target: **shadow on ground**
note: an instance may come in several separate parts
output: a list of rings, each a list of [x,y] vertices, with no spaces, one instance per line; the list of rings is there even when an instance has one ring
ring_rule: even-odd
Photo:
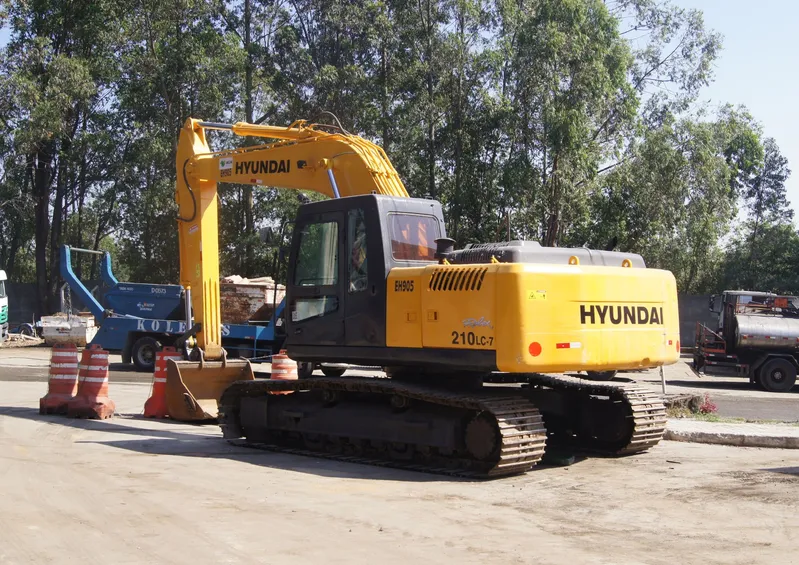
[[[138,372],[135,367],[132,363],[123,363],[109,363],[109,370],[112,371],[135,373]],[[147,372],[141,372],[141,375],[144,376],[151,377],[153,373]]]
[[[799,477],[799,467],[795,466],[793,467],[771,468],[760,469],[763,471],[782,474],[788,475],[795,476]]]
[[[740,381],[720,380],[713,380],[713,377],[707,377],[696,380],[683,380],[667,379],[667,386],[672,386],[684,388],[704,389],[709,391],[716,390],[743,391],[763,390],[749,383],[748,379],[741,379]],[[799,386],[795,386],[789,393],[769,393],[777,396],[785,394],[799,394]]]
[[[158,421],[158,424],[176,425],[193,428],[198,431],[179,431],[144,428],[126,425],[126,421],[134,420],[155,422],[140,416],[117,416],[108,420],[98,420],[71,418],[61,415],[41,415],[36,408],[16,407],[0,407],[0,416],[6,416],[38,421],[80,429],[151,437],[156,437],[180,440],[195,439],[205,439],[209,438],[220,439],[220,433],[201,433],[204,426],[175,422],[166,420]],[[219,428],[215,426],[207,429],[217,432]]]
[[[292,471],[326,477],[351,478],[405,482],[481,482],[467,479],[390,468],[328,459],[274,452],[231,444],[223,440],[216,425],[196,425],[166,420],[155,421],[138,416],[118,416],[108,420],[92,420],[74,419],[58,415],[40,415],[37,409],[21,407],[0,407],[0,416],[20,418],[80,429],[139,437],[132,439],[82,440],[75,443],[104,445],[143,454],[218,459],[225,459],[262,467]],[[140,421],[176,428],[183,427],[185,431],[132,426],[125,422]],[[214,433],[202,433],[207,429]]]

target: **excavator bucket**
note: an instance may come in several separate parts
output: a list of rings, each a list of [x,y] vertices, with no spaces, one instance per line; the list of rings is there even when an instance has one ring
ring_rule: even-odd
[[[166,390],[166,403],[169,416],[174,420],[187,422],[215,420],[218,416],[218,401],[226,388],[235,381],[255,379],[249,360],[225,360],[218,362],[203,361],[199,362],[168,360],[167,365]]]

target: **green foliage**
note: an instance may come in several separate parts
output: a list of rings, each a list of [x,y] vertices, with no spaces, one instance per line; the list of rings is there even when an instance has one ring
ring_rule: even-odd
[[[745,153],[738,141],[753,132],[752,125],[730,110],[725,108],[714,120],[701,122],[686,118],[665,120],[659,128],[646,132],[642,138],[628,147],[623,162],[600,180],[591,198],[592,218],[581,230],[581,234],[590,244],[600,248],[614,248],[641,253],[650,265],[674,271],[681,292],[702,292],[714,284],[713,266],[720,256],[719,240],[728,230],[737,212],[737,194],[731,187],[740,181],[740,169],[730,159],[730,145],[734,144],[739,153],[737,161],[755,160],[763,152],[759,143]]]
[[[741,182],[741,191],[749,219],[739,227],[727,248],[720,279],[722,289],[753,289],[786,293],[799,293],[799,237],[793,225],[793,211],[788,204],[784,184],[790,174],[786,160],[780,153],[773,138],[767,138],[758,154],[763,157],[752,166],[745,182]]]
[[[0,259],[14,280],[37,280],[44,312],[58,287],[56,250],[61,243],[111,250],[121,279],[175,283],[178,273],[174,194],[176,141],[187,117],[221,121],[256,120],[279,125],[303,118],[335,124],[331,111],[345,129],[382,143],[413,196],[438,198],[444,206],[449,234],[461,244],[512,238],[536,239],[547,245],[583,245],[641,253],[650,265],[673,270],[684,293],[715,290],[727,284],[793,288],[795,234],[784,188],[788,164],[746,109],[727,106],[710,116],[693,107],[701,88],[709,82],[722,38],[705,27],[701,13],[653,0],[294,0],[286,4],[266,0],[157,2],[153,0],[48,0],[21,2],[1,1],[0,15],[11,29],[11,43],[0,52]],[[298,204],[295,194],[275,189],[220,185],[220,256],[222,273],[283,278],[278,254]],[[214,133],[211,142],[217,148],[245,146],[257,141]],[[87,260],[77,267],[90,275],[95,267]],[[268,228],[274,235],[265,244],[258,234]]]
[[[799,294],[799,278],[797,274],[799,267],[799,236],[792,225],[783,223],[761,226],[759,236],[754,247],[751,236],[753,225],[748,221],[735,235],[727,250],[720,272],[720,283],[713,290],[719,291],[727,289],[753,289],[780,293]]]

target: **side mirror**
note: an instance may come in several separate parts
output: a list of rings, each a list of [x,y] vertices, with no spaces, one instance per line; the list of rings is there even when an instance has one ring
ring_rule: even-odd
[[[721,314],[721,303],[720,296],[716,295],[711,295],[709,299],[709,309],[712,313]]]

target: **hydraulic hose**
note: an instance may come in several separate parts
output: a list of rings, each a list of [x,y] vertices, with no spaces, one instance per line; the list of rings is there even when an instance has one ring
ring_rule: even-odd
[[[193,211],[191,217],[187,218],[182,217],[179,213],[177,220],[184,222],[193,222],[197,215],[197,206],[196,197],[191,186],[190,185],[187,177],[186,170],[189,161],[188,159],[183,162],[182,172],[183,178],[187,188],[192,200],[193,207]]]

